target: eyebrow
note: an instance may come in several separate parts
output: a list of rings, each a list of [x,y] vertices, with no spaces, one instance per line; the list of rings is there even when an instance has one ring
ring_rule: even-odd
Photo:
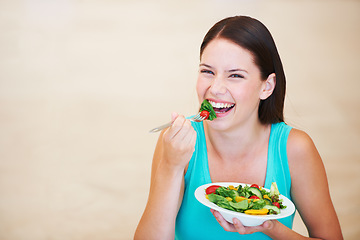
[[[234,72],[241,71],[247,73],[248,73],[246,70],[238,68],[234,69],[231,69],[227,71],[230,72]],[[209,65],[204,63],[200,63],[199,66],[202,66],[207,67],[212,69],[213,67]]]
[[[205,66],[203,67],[213,68],[211,66],[203,63],[200,63],[199,66]]]
[[[246,70],[242,69],[232,69],[227,72],[235,72],[240,71],[248,73]]]

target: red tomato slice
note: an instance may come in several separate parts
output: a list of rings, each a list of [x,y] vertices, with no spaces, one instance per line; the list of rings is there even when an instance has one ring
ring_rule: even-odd
[[[217,185],[211,185],[213,186],[209,186],[206,190],[206,194],[211,194],[215,192],[217,188],[221,187]]]
[[[208,119],[209,115],[209,112],[205,110],[203,110],[202,112],[201,110],[200,116],[206,118],[204,119]]]
[[[249,199],[261,199],[257,196],[253,195],[254,196],[249,197]]]
[[[259,186],[257,184],[253,184],[249,187],[254,187],[259,189],[260,190]]]
[[[273,205],[279,208],[280,210],[280,204],[277,202],[273,202]]]

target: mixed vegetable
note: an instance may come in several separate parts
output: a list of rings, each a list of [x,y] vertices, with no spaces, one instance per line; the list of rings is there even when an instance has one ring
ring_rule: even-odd
[[[205,117],[205,119],[212,121],[213,120],[218,117],[216,115],[216,114],[211,104],[205,99],[202,103],[200,107],[199,113],[200,111],[200,116]]]
[[[283,200],[279,198],[280,194],[278,190],[277,186],[274,181],[271,186],[270,191],[264,189],[255,184],[242,186],[242,185],[235,187],[231,185],[226,187],[215,185],[210,186],[205,190],[206,194],[206,198],[220,207],[234,211],[252,215],[256,215],[279,214],[281,209],[287,208],[282,204]]]

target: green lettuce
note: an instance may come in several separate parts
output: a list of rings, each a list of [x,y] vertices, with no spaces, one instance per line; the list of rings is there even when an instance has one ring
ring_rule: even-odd
[[[236,211],[241,211],[242,213],[242,210],[247,210],[248,208],[248,202],[245,198],[245,200],[239,202],[233,203],[235,202],[229,202],[230,206],[236,209]]]
[[[200,107],[199,113],[200,112],[204,110],[208,111],[209,112],[209,116],[207,120],[210,120],[211,121],[217,118],[216,114],[211,104],[205,99],[202,103]]]
[[[229,210],[236,211],[230,204],[230,203],[225,197],[215,194],[210,194],[208,195],[209,201],[214,203],[220,207],[224,208]]]

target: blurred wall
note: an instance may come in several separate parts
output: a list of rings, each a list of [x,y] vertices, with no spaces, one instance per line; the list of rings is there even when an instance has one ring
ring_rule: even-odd
[[[146,203],[148,191],[152,154],[157,138],[157,134],[149,134],[148,130],[169,120],[172,110],[187,115],[193,114],[198,108],[195,85],[199,60],[199,47],[205,33],[217,20],[234,15],[249,15],[262,21],[271,31],[276,42],[285,68],[288,82],[286,105],[286,119],[289,124],[306,131],[312,136],[322,156],[328,175],[332,198],[340,219],[345,239],[359,239],[360,233],[358,226],[360,195],[356,190],[360,183],[360,147],[360,96],[357,91],[360,87],[358,72],[360,65],[360,1],[282,1],[240,0],[172,1],[152,0],[146,1],[82,0],[0,0],[0,240],[89,239],[93,240],[131,239]],[[307,234],[301,220],[297,215],[294,229],[302,233]]]

